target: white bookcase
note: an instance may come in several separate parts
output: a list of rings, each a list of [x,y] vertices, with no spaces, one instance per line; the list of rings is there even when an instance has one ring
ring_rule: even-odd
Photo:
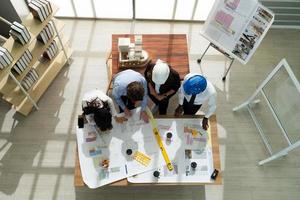
[[[33,107],[39,110],[37,103],[48,87],[55,78],[64,65],[69,63],[69,59],[72,53],[67,40],[61,34],[64,24],[60,21],[54,18],[54,14],[59,10],[55,5],[51,4],[53,12],[42,22],[34,18],[31,13],[21,22],[29,30],[31,37],[30,41],[23,46],[15,41],[12,37],[8,38],[2,46],[10,52],[14,60],[9,66],[1,70],[0,71],[0,91],[3,99],[12,104],[16,111],[26,116],[30,113]],[[27,49],[31,52],[33,58],[26,69],[19,76],[11,72],[14,65]],[[40,78],[34,83],[30,89],[26,91],[22,86],[20,82],[33,67],[36,70]],[[45,44],[44,44],[36,39],[39,34],[51,20],[55,30],[55,35]],[[54,39],[59,46],[59,50],[55,57],[51,60],[48,60],[44,62],[40,62],[40,57]]]

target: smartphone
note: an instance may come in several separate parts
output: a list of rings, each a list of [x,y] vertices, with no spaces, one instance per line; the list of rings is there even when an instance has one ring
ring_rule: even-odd
[[[80,128],[84,128],[84,120],[83,116],[78,116],[78,127]]]

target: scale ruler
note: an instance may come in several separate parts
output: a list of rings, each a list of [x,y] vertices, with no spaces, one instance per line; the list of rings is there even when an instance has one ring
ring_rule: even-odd
[[[148,107],[146,107],[146,112],[149,118],[150,122],[151,123],[154,135],[157,142],[157,144],[158,144],[164,159],[166,163],[167,167],[169,171],[172,171],[174,168],[170,160],[166,150],[164,146],[158,130],[157,125],[155,118],[154,118],[152,113]]]

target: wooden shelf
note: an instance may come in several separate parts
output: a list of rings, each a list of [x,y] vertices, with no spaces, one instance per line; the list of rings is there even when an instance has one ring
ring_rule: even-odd
[[[27,91],[29,95],[31,95],[31,91],[34,89],[35,85],[37,85],[39,81],[43,77],[47,70],[52,64],[52,63],[56,62],[57,57],[64,51],[60,50],[59,51],[55,58],[52,59],[42,63],[40,62],[36,62],[36,66],[35,64],[32,68],[34,68],[37,72],[39,76],[39,80]],[[2,98],[6,100],[8,102],[16,106],[20,105],[22,101],[26,98],[26,96],[19,87],[15,85],[15,87],[8,93],[4,95],[3,96]],[[67,41],[63,40],[63,44],[66,49],[67,46]],[[59,42],[57,41],[56,41],[57,43]]]
[[[17,75],[16,77],[18,81],[21,81],[29,71],[34,64],[35,63],[36,63],[44,51],[46,51],[46,50],[51,43],[57,36],[56,34],[55,36],[50,39],[46,44],[44,44],[38,41],[36,41],[34,45],[31,46],[33,47],[29,47],[29,49],[33,57],[33,58],[26,69],[24,71],[21,75]],[[60,35],[64,25],[65,24],[58,20],[54,20],[59,33]],[[58,41],[56,41],[57,43],[58,45]]]
[[[33,103],[29,100],[30,98],[36,103],[41,97],[71,56],[72,52],[68,44],[61,36],[61,32],[64,26],[62,22],[54,18],[54,14],[59,10],[55,5],[51,4],[53,12],[42,22],[34,18],[31,13],[24,19],[22,24],[27,27],[31,37],[30,41],[25,46],[18,43],[11,37],[7,39],[3,46],[11,53],[14,60],[9,66],[2,70],[0,70],[0,92],[4,94],[2,98],[13,105],[17,112],[19,112],[24,115],[28,115],[33,107]],[[39,76],[39,78],[29,90],[25,94],[9,74],[12,68],[15,64],[25,52],[28,48],[33,57],[25,70],[19,75],[15,76],[18,82],[21,82],[31,68],[36,70]],[[36,39],[39,34],[51,20],[54,22],[58,32],[45,45]],[[57,54],[53,59],[44,62],[38,61],[43,53],[55,39],[59,47]],[[62,39],[63,47],[61,47],[58,36]],[[67,55],[66,57],[62,48],[66,49]]]
[[[34,18],[32,14],[31,13],[24,19],[22,24],[27,27],[27,28],[31,34],[31,37],[36,38],[38,35],[49,22],[50,21],[52,20],[55,14],[58,10],[58,7],[52,4],[51,3],[52,10],[53,12],[42,22]]]
[[[29,94],[34,101],[37,102],[44,93],[49,86],[57,75],[63,66],[66,64],[67,60],[65,56],[63,51],[60,51],[58,55],[56,57],[50,64],[46,63],[40,64],[39,69],[40,70],[45,70],[44,74],[42,75],[38,81],[33,87]],[[24,115],[28,115],[32,109],[34,107],[33,106],[29,99],[26,97],[21,103],[21,104],[15,107],[17,111]],[[70,55],[71,57],[72,51],[69,47],[65,46],[67,52],[67,56],[69,59]]]
[[[33,57],[33,58],[26,69],[23,71],[21,75],[16,75],[17,80],[20,81],[23,79],[32,67],[38,60],[42,54],[56,37],[58,36],[56,35],[52,38],[45,44],[42,43],[37,40],[36,39],[33,43],[32,42],[28,48],[30,50]],[[16,83],[13,81],[11,77],[7,76],[5,77],[3,77],[3,81],[0,82],[0,92],[5,95],[12,91],[17,87],[18,87]],[[60,34],[64,26],[64,24],[60,21],[55,19],[54,21],[58,30],[59,34]],[[59,42],[57,41],[56,41],[57,43]]]
[[[53,12],[42,22],[38,21],[40,20],[35,19],[31,13],[24,19],[22,24],[27,27],[31,37],[30,41],[26,44],[22,45],[17,42],[11,37],[9,37],[5,43],[4,42],[3,47],[7,49],[11,54],[14,60],[13,61],[9,66],[2,70],[0,70],[0,80],[1,80],[8,74],[12,67],[17,61],[24,53],[27,48],[31,45],[31,43],[36,41],[37,36],[49,22],[53,18],[54,14],[58,11],[58,7],[54,6],[56,5],[51,4]]]

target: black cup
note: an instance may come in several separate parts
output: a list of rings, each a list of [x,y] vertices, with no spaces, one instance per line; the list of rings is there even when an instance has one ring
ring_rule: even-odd
[[[191,165],[191,166],[194,170],[197,166],[197,163],[196,162],[192,162]]]
[[[171,140],[172,136],[172,134],[173,133],[169,132],[166,134],[167,139],[170,140]]]
[[[132,153],[132,149],[127,149],[126,152],[127,155],[131,155]]]
[[[153,174],[154,177],[158,178],[160,174],[160,172],[158,171],[154,171]]]

